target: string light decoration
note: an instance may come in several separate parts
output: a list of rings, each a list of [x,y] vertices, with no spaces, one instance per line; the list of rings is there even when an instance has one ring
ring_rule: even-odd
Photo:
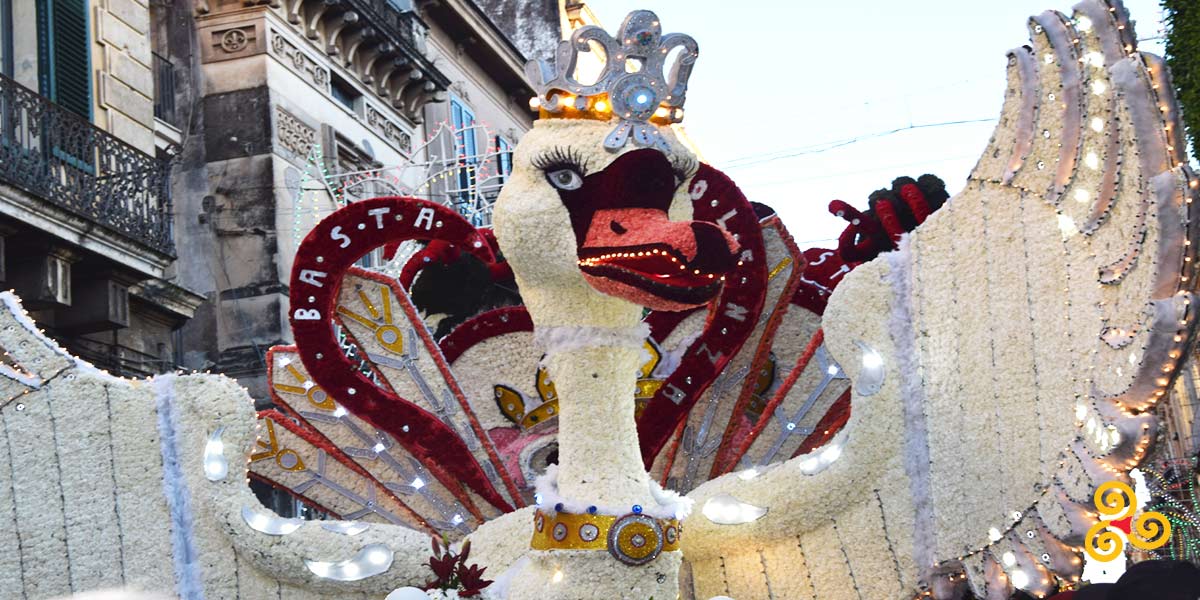
[[[293,241],[298,245],[309,227],[334,210],[351,202],[379,196],[405,196],[431,200],[455,209],[475,226],[490,224],[491,208],[508,174],[510,150],[503,149],[498,145],[499,133],[486,123],[477,121],[458,127],[448,120],[443,120],[426,127],[427,134],[423,142],[415,146],[408,159],[400,163],[361,170],[331,171],[320,144],[313,144],[303,169],[299,187],[293,201],[294,219]],[[310,203],[312,220],[306,227],[300,218],[301,206],[307,199]],[[319,182],[321,193],[308,189],[314,182]],[[481,137],[487,141],[483,144],[477,144]],[[467,148],[478,148],[473,153]],[[393,270],[398,261],[393,260]]]
[[[1168,461],[1159,469],[1143,467],[1142,471],[1152,499],[1144,509],[1163,514],[1169,522],[1171,533],[1169,544],[1151,551],[1150,555],[1157,558],[1200,562],[1200,496],[1197,489],[1197,467],[1195,459]]]

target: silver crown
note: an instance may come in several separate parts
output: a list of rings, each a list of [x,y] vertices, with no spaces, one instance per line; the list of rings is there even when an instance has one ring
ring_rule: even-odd
[[[607,94],[611,114],[621,120],[605,140],[604,147],[611,151],[620,150],[632,136],[635,146],[667,149],[667,144],[654,126],[649,124],[650,119],[656,117],[670,123],[681,122],[688,79],[698,54],[698,45],[691,36],[675,33],[663,35],[657,14],[639,9],[630,13],[623,22],[616,39],[598,26],[585,26],[573,32],[570,39],[561,41],[557,47],[554,66],[543,60],[529,61],[525,73],[538,94],[538,106],[553,116],[569,109],[604,114],[589,97]],[[594,84],[583,84],[576,79],[576,70],[580,52],[593,52],[593,43],[603,48],[603,70]],[[673,49],[681,48],[668,73],[663,70]]]

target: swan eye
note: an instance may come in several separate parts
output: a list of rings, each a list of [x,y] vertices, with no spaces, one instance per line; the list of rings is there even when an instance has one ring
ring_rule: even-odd
[[[582,186],[583,182],[582,176],[575,170],[570,168],[560,168],[555,170],[546,172],[546,177],[550,184],[556,188],[562,190],[574,190],[578,189]]]

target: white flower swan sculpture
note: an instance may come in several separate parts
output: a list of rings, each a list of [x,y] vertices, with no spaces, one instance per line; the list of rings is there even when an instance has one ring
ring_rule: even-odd
[[[1120,479],[1143,459],[1159,428],[1150,407],[1166,393],[1193,340],[1194,231],[1190,227],[1196,180],[1188,168],[1169,76],[1158,58],[1138,53],[1128,18],[1117,1],[1083,0],[1070,17],[1050,11],[1030,20],[1032,45],[1009,52],[1009,85],[999,126],[963,191],[891,252],[849,274],[830,300],[824,320],[826,345],[854,382],[851,419],[828,446],[756,471],[732,473],[700,485],[681,500],[653,484],[639,451],[632,392],[644,342],[643,307],[675,309],[706,304],[722,293],[724,277],[749,257],[718,224],[691,221],[694,201],[727,179],[695,161],[668,126],[679,119],[696,46],[686,36],[663,36],[653,13],[633,13],[615,40],[592,28],[563,43],[555,64],[530,69],[544,116],[520,142],[494,215],[496,237],[512,267],[560,398],[558,469],[540,480],[537,505],[515,510],[517,493],[491,470],[488,440],[448,429],[412,443],[413,452],[459,445],[485,466],[444,465],[450,475],[410,486],[457,490],[463,506],[513,506],[472,512],[472,558],[502,580],[486,593],[515,599],[731,597],[738,598],[909,598],[924,589],[946,598],[963,581],[980,597],[1005,599],[1015,586],[1040,595],[1078,579],[1094,489],[1105,480]],[[380,598],[397,588],[426,582],[429,533],[389,524],[281,519],[261,506],[245,484],[246,461],[266,451],[285,470],[297,465],[276,442],[282,427],[259,432],[247,394],[229,380],[210,376],[162,376],[145,383],[110,378],[71,358],[39,334],[12,296],[5,296],[0,338],[12,361],[3,367],[5,393],[0,498],[0,541],[0,597],[42,597],[115,585],[174,590],[184,598]],[[291,312],[297,339],[325,331],[337,296],[353,287],[332,279],[330,264],[420,230],[482,249],[484,239],[428,203],[386,198],[350,206],[358,229],[319,224],[310,239],[327,238],[346,256],[306,253],[294,267]],[[367,423],[398,433],[397,410],[362,388],[364,374],[325,368],[320,385]],[[589,86],[567,77],[588,40],[603,45],[614,66]],[[301,342],[298,352],[309,372],[322,371],[331,347]],[[379,327],[377,343],[399,345],[398,332]],[[663,60],[680,47],[680,62],[664,77]]]

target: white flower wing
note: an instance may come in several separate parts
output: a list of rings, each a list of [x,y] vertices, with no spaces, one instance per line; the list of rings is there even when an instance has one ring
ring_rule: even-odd
[[[1050,11],[1030,19],[1031,45],[1009,52],[1007,93],[998,128],[963,191],[910,236],[902,248],[854,271],[833,295],[824,323],[828,347],[856,384],[845,439],[750,479],[726,476],[689,494],[699,502],[685,541],[699,593],[715,561],[740,561],[744,540],[762,551],[762,577],[777,586],[797,578],[772,569],[772,562],[803,562],[812,597],[852,581],[864,597],[899,597],[958,568],[964,569],[976,593],[1021,582],[1030,593],[1049,592],[1056,576],[1070,578],[1083,568],[1075,550],[1088,526],[1094,488],[1140,462],[1155,433],[1156,421],[1143,412],[1166,393],[1194,329],[1191,211],[1196,179],[1184,164],[1184,143],[1169,77],[1160,59],[1137,52],[1131,23],[1120,4],[1084,0],[1070,17]],[[766,516],[745,525],[719,526],[703,517],[705,503],[722,493],[767,510]]]

